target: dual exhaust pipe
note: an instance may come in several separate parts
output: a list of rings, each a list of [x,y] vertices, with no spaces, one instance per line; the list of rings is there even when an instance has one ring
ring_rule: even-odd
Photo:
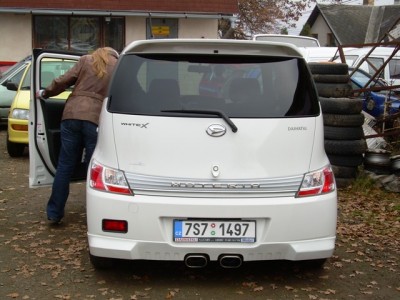
[[[190,268],[202,268],[206,267],[209,261],[209,259],[208,255],[204,254],[188,254],[187,256],[186,254],[184,261],[186,266]],[[218,261],[221,267],[226,268],[237,268],[241,266],[243,261],[242,255],[230,254],[219,255]]]

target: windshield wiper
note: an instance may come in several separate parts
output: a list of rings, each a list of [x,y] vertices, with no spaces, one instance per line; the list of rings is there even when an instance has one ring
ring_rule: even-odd
[[[231,127],[232,132],[237,132],[238,130],[237,126],[233,123],[229,117],[222,111],[218,110],[187,110],[181,109],[183,110],[162,110],[162,112],[180,113],[199,114],[208,114],[215,115],[219,116],[224,119],[227,124]]]

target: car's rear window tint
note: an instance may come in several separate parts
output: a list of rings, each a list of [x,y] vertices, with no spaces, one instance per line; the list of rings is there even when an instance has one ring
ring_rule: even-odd
[[[231,118],[266,118],[308,116],[313,116],[319,114],[318,98],[304,60],[296,58],[243,56],[201,55],[137,55],[131,54],[122,57],[116,70],[110,89],[110,100],[108,110],[115,113],[170,116],[172,110],[218,110],[222,111]]]

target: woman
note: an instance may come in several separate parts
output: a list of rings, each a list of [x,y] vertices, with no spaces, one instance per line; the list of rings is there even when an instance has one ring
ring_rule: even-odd
[[[51,195],[47,205],[47,216],[49,221],[53,224],[58,224],[64,216],[64,209],[69,193],[70,180],[77,162],[81,153],[82,145],[85,149],[85,163],[88,164],[93,153],[97,140],[97,128],[103,100],[106,96],[109,82],[118,58],[118,53],[113,49],[109,47],[96,49],[91,55],[83,55],[78,62],[66,73],[53,81],[48,87],[43,90],[38,91],[37,98],[45,99],[60,94],[68,88],[74,85],[74,89],[68,98],[65,105],[62,117],[61,126],[61,147]]]

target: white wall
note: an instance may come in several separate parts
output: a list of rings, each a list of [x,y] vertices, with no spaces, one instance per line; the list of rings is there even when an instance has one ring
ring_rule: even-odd
[[[311,29],[311,33],[314,34],[318,34],[318,39],[322,47],[329,46],[328,43],[328,33],[332,33],[331,32],[329,28],[326,24],[326,23],[320,14],[319,15],[316,20]]]
[[[125,46],[136,40],[139,40],[146,39],[146,18],[142,17],[126,17],[125,20]]]
[[[180,19],[179,24],[179,32],[178,34],[180,38],[209,38],[214,39],[218,38],[218,19]]]
[[[19,61],[24,58],[28,55],[32,53],[32,30],[31,25],[32,23],[30,14],[0,14],[0,61],[11,61],[15,62]]]

